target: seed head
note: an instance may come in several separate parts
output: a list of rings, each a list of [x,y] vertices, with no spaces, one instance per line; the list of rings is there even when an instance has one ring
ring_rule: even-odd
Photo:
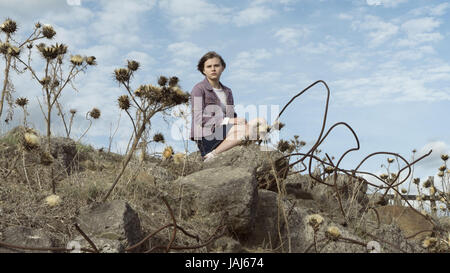
[[[431,182],[428,178],[423,184],[424,189],[425,188],[429,188],[431,186]]]
[[[331,240],[336,241],[340,238],[341,234],[341,233],[338,227],[334,226],[330,226],[325,233],[326,237],[330,239]]]
[[[58,55],[58,49],[54,46],[50,46],[48,47],[41,43],[42,44],[37,45],[38,50],[39,50],[44,58],[47,59],[51,60],[56,58]]]
[[[179,78],[175,76],[171,77],[170,77],[169,81],[169,85],[170,87],[174,87],[177,86],[178,82],[179,82]]]
[[[132,60],[128,60],[127,62],[127,66],[129,70],[133,71],[137,71],[138,70],[140,66],[139,62]]]
[[[71,63],[75,66],[79,66],[83,64],[84,58],[80,55],[75,55],[70,57],[72,58],[70,59]]]
[[[120,109],[127,110],[130,108],[130,101],[128,95],[123,95],[118,98],[119,106]]]
[[[439,177],[443,177],[444,176],[444,172],[442,171],[441,171],[437,174]]]
[[[312,214],[307,217],[308,224],[313,227],[313,228],[316,232],[320,227],[323,221],[323,217],[321,215],[317,214]]]
[[[162,156],[163,156],[163,160],[166,160],[170,158],[173,154],[173,150],[171,146],[167,146],[164,150]]]
[[[73,115],[75,115],[77,111],[76,109],[70,109],[70,113]]]
[[[120,83],[124,83],[129,81],[131,74],[129,69],[123,68],[118,68],[120,69],[115,69],[114,74],[115,72],[115,79]]]
[[[15,57],[19,56],[21,51],[20,48],[19,48],[15,46],[12,46],[8,48],[7,53],[8,54]]]
[[[429,249],[427,248],[431,248],[435,246],[437,242],[437,239],[433,237],[429,237],[427,238],[423,241],[422,246],[423,247]]]
[[[443,161],[447,161],[449,157],[448,154],[443,154],[442,153],[441,158]]]
[[[51,25],[44,25],[42,29],[42,32],[43,36],[47,38],[48,39],[52,39],[56,34],[56,33]]]
[[[279,151],[283,153],[284,152],[288,151],[291,147],[291,146],[288,141],[282,140],[281,139],[278,143],[277,148]]]
[[[439,171],[440,171],[444,172],[447,168],[445,165],[443,165],[439,167]]]
[[[407,192],[408,191],[404,188],[401,189],[402,194],[406,194]]]
[[[101,113],[99,109],[95,108],[93,108],[89,113],[89,114],[92,118],[97,119],[100,117]]]
[[[24,134],[24,140],[23,142],[24,146],[27,150],[31,150],[38,147],[40,144],[40,140],[38,136],[36,134],[27,132],[27,133]]]
[[[39,29],[40,27],[41,29],[41,25],[42,26],[40,22],[38,22],[35,24],[35,28]]]
[[[86,58],[86,62],[87,64],[93,66],[91,65],[95,65],[97,64],[96,61],[96,57],[94,56],[90,56]]]
[[[51,82],[51,78],[48,76],[43,78],[42,78],[41,82],[40,80],[41,85],[46,86]]]
[[[44,166],[48,166],[52,164],[54,160],[53,156],[48,152],[46,151],[41,154],[41,164],[46,165]]]
[[[0,42],[0,53],[5,54],[7,54],[10,47],[10,44],[5,42],[5,43]]]
[[[414,178],[413,183],[417,185],[420,183],[420,178]]]
[[[175,164],[182,164],[185,158],[185,154],[183,153],[177,153],[173,155],[173,159]]]
[[[325,173],[330,174],[334,172],[335,168],[331,166],[327,166],[325,169]]]
[[[57,195],[52,195],[48,196],[45,200],[45,202],[48,206],[53,207],[59,205],[61,202],[61,198]]]
[[[388,175],[386,174],[381,174],[380,177],[383,181],[384,180],[388,178]]]
[[[162,133],[158,133],[153,136],[153,141],[155,142],[159,142],[164,143],[165,141],[164,137]]]
[[[10,34],[14,33],[17,29],[17,25],[16,22],[8,18],[0,25],[0,30],[6,33]]]
[[[394,159],[393,158],[389,158],[387,159],[388,163],[393,163],[394,161]]]
[[[15,103],[19,106],[21,107],[25,107],[28,103],[28,99],[24,97],[20,97],[22,98],[17,98]]]
[[[162,87],[163,87],[167,84],[168,80],[167,77],[163,76],[160,76],[158,80],[158,84]]]
[[[60,44],[56,43],[55,47],[57,51],[58,56],[59,55],[63,55],[67,53],[68,46],[64,44]]]

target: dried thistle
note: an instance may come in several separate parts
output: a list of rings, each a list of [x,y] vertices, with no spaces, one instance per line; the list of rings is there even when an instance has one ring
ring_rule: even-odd
[[[51,82],[51,78],[48,76],[43,78],[41,79],[43,80],[40,80],[41,85],[46,86]]]
[[[96,57],[94,56],[90,56],[86,58],[86,63],[89,65],[94,65],[98,64],[96,62]]]
[[[277,148],[279,151],[283,153],[284,152],[288,151],[288,153],[292,152],[293,148],[289,142],[281,139],[278,143]]]
[[[164,137],[162,133],[158,133],[153,136],[153,140],[154,142],[158,142],[165,143],[165,141]]]
[[[59,55],[63,55],[67,53],[68,46],[64,44],[60,44],[56,43],[55,47],[57,51],[58,56]]]
[[[21,49],[15,46],[10,46],[7,51],[7,55],[8,54],[12,56],[16,57],[20,55]]]
[[[325,173],[330,174],[334,172],[335,168],[331,166],[327,166],[325,169]]]
[[[82,64],[84,60],[84,58],[80,55],[74,55],[73,57],[72,55],[70,60],[73,65],[78,66],[82,65]]]
[[[404,188],[401,189],[402,194],[406,194],[407,192],[408,191]]]
[[[413,181],[414,184],[418,185],[420,182],[420,178],[414,178]]]
[[[439,177],[443,177],[444,176],[444,172],[442,171],[441,171],[437,174]]]
[[[73,115],[75,115],[77,111],[76,109],[70,109],[70,113]]]
[[[163,160],[166,160],[170,158],[173,154],[173,148],[171,146],[167,146],[164,150],[162,154],[163,158]]]
[[[47,38],[48,39],[52,39],[56,34],[56,33],[51,25],[44,25],[42,29],[42,32],[43,36]]]
[[[28,132],[24,134],[23,138],[23,142],[22,142],[25,149],[30,150],[37,148],[40,144],[40,140],[38,136],[36,134],[29,132]]]
[[[93,108],[89,113],[89,114],[92,118],[97,119],[100,117],[101,113],[99,109],[95,108]]]
[[[170,77],[169,81],[169,85],[170,87],[174,87],[177,86],[178,82],[179,82],[179,78],[175,76],[171,77]]]
[[[10,34],[14,33],[17,29],[17,25],[16,22],[8,18],[0,25],[0,30],[6,33]]]
[[[125,68],[118,68],[120,69],[115,69],[114,74],[115,72],[115,79],[120,83],[124,83],[129,81],[131,74],[130,70]]]
[[[10,44],[6,42],[4,43],[0,42],[0,53],[5,54],[7,54],[10,47]]]
[[[312,214],[307,217],[307,221],[310,226],[316,231],[320,228],[320,224],[321,225],[323,221],[323,217],[321,215],[317,214]]]
[[[388,175],[386,174],[381,174],[380,177],[382,180],[386,180],[388,177]]]
[[[441,158],[443,161],[447,161],[449,157],[447,154],[443,154],[442,153]]]
[[[40,52],[44,58],[50,60],[55,59],[58,55],[58,49],[54,46],[48,46],[48,47],[41,43],[42,44],[37,45],[37,47]]]
[[[46,151],[42,153],[41,156],[40,161],[41,159],[41,164],[46,165],[44,166],[48,166],[52,164],[54,160],[53,156],[48,152]]]
[[[48,196],[45,200],[45,202],[48,206],[53,207],[59,205],[61,202],[61,198],[57,195],[52,195]]]
[[[285,125],[285,124],[277,120],[277,122],[276,120],[272,126],[273,129],[276,130],[281,130]]]
[[[158,80],[158,84],[162,87],[163,87],[167,84],[168,80],[167,77],[163,76],[160,76]]]
[[[448,168],[444,165],[443,165],[439,167],[439,171],[443,172]]]
[[[388,163],[393,163],[394,161],[394,159],[392,158],[387,158]]]
[[[123,110],[128,110],[130,107],[130,101],[128,95],[123,95],[118,98],[119,108]]]
[[[330,226],[325,233],[326,237],[331,240],[336,241],[340,238],[341,234],[341,233],[338,227],[334,226]]]
[[[423,184],[424,189],[425,188],[429,188],[431,186],[431,182],[428,178]]]
[[[23,107],[25,107],[28,103],[28,99],[24,97],[20,97],[22,98],[17,98],[15,102],[18,106]]]
[[[129,70],[133,71],[137,71],[138,70],[140,66],[139,62],[132,60],[128,60],[127,62],[127,66]]]
[[[183,162],[185,158],[185,154],[183,153],[177,153],[173,155],[173,159],[175,164],[179,164],[183,163]]]
[[[41,29],[41,25],[42,26],[40,22],[38,22],[35,24],[35,28],[39,29],[40,27]]]

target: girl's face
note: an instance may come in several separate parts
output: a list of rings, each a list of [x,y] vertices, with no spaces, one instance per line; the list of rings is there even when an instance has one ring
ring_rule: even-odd
[[[219,58],[215,57],[210,59],[209,59],[204,63],[204,67],[203,72],[206,76],[207,78],[211,80],[216,81],[220,80],[220,77],[224,69]]]

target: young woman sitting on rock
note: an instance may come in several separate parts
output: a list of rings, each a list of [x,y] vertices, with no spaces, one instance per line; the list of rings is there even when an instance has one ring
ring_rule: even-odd
[[[220,77],[226,66],[225,62],[221,56],[215,52],[208,52],[199,60],[197,68],[205,77],[204,80],[196,84],[191,93],[191,108],[192,118],[190,139],[196,142],[204,161],[209,161],[218,154],[240,144],[242,140],[246,138],[255,139],[257,127],[267,125],[266,120],[262,118],[257,118],[247,122],[245,118],[239,118],[234,110],[234,101],[231,89],[227,87],[220,82]]]

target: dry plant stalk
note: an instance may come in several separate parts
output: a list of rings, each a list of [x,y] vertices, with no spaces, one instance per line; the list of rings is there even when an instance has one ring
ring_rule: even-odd
[[[129,60],[126,67],[115,69],[114,73],[115,79],[119,84],[124,86],[129,95],[123,95],[118,98],[118,102],[120,109],[124,110],[131,120],[133,127],[133,140],[131,146],[121,164],[121,168],[112,185],[105,196],[102,200],[104,203],[113,190],[123,174],[145,132],[147,126],[150,126],[150,121],[153,116],[158,113],[163,113],[177,105],[189,102],[189,94],[181,90],[178,84],[178,77],[173,77],[169,78],[162,76],[158,79],[158,87],[150,84],[139,86],[133,93],[130,83],[133,74],[139,69],[140,65],[137,61]],[[132,116],[130,112],[131,107],[135,108],[136,121]]]

